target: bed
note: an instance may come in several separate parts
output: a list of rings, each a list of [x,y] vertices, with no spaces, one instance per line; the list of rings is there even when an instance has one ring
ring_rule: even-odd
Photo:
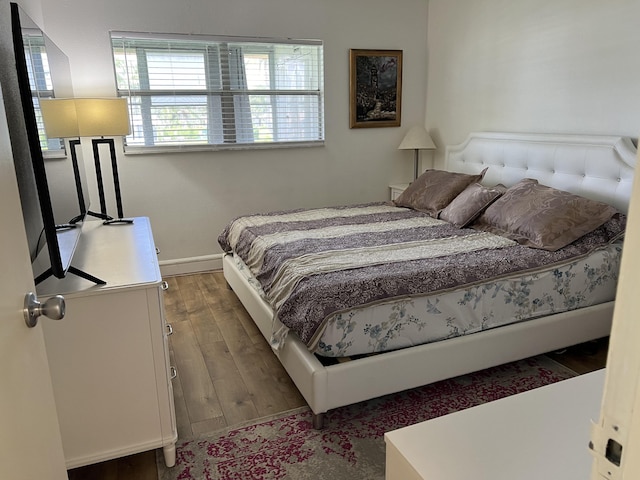
[[[536,312],[528,317],[486,325],[484,321],[470,321],[471,327],[452,326],[455,330],[468,329],[465,335],[451,335],[451,325],[426,343],[385,343],[384,347],[365,352],[346,362],[343,356],[354,352],[322,348],[338,342],[326,340],[322,329],[298,334],[282,323],[271,305],[278,305],[282,317],[284,300],[270,290],[264,291],[245,263],[231,252],[222,258],[225,278],[253,319],[314,413],[314,427],[321,428],[324,423],[324,414],[332,409],[354,403],[606,336],[610,332],[616,284],[605,286],[602,292],[584,295],[586,303],[561,310],[553,308],[547,313]],[[472,176],[489,190],[499,185],[504,195],[512,189],[540,184],[610,205],[624,214],[629,201],[637,152],[631,140],[623,137],[496,133],[472,133],[463,144],[446,148],[446,170]],[[449,229],[451,225],[439,219],[433,222],[396,205],[371,204],[357,207],[367,209],[367,215],[398,215],[408,217],[426,232]],[[490,249],[527,248],[511,244],[514,239],[491,236],[492,228],[476,229],[455,225],[463,229],[447,235],[455,237],[472,237],[490,243]],[[352,311],[363,315],[370,326],[380,315],[388,317],[390,309],[398,312],[398,304],[386,301],[368,301]],[[596,253],[606,256],[602,264],[614,269],[622,247],[616,240],[619,232],[607,230],[606,250],[599,248]],[[494,280],[519,281],[523,275],[536,276],[537,268],[524,273],[502,270]],[[403,293],[393,299],[405,305],[415,298],[431,300],[430,294]],[[559,248],[545,254],[552,259],[551,266],[558,266],[556,254],[566,248]],[[332,318],[340,320],[351,311],[338,307]],[[458,291],[452,287],[439,290],[438,295],[456,295]],[[259,256],[246,258],[250,264],[271,261]],[[462,285],[466,288],[483,288],[480,281]],[[586,251],[577,261],[594,262]],[[378,228],[379,221],[363,227],[369,232]],[[587,265],[571,265],[574,270],[588,271]],[[555,275],[565,277],[572,275],[556,268]],[[282,284],[296,284],[295,280],[278,278]],[[465,255],[475,255],[474,246]],[[337,361],[327,361],[325,357],[337,357]],[[461,303],[452,296],[450,304]],[[311,264],[308,269],[318,269],[317,264]],[[410,257],[402,261],[418,262]],[[293,306],[303,302],[290,301]],[[325,319],[323,326],[332,323]],[[495,315],[500,321],[504,315]],[[473,313],[460,315],[473,317]]]

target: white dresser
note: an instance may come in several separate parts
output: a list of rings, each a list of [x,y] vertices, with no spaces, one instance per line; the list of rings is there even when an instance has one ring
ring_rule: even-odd
[[[604,385],[605,369],[488,403],[386,433],[386,480],[584,480],[590,478],[592,459],[589,448],[591,421],[598,419]]]
[[[163,290],[167,286],[161,279],[156,250],[149,221],[146,217],[137,217],[133,224],[104,226],[101,221],[86,221],[72,265],[85,272],[106,281],[106,285],[97,285],[70,273],[62,280],[51,277],[37,286],[38,299],[43,302],[50,296],[61,293],[66,299],[66,317],[57,322],[41,317],[43,327],[67,467],[72,468],[161,447],[168,467],[175,463],[175,445],[177,434],[171,379],[176,372],[169,364],[168,337],[172,329],[165,321],[163,306]]]

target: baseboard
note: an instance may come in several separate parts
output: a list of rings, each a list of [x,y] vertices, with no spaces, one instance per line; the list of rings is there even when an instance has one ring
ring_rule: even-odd
[[[208,271],[222,270],[222,262],[223,254],[214,254],[205,256],[168,260],[159,262],[160,270],[162,276],[169,276],[189,274]]]

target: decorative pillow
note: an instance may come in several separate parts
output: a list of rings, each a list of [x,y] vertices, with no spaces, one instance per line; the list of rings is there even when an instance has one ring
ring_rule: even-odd
[[[516,240],[520,244],[551,251],[555,251],[571,243],[602,225],[619,212],[612,206],[539,184],[535,179],[523,179],[509,189],[497,200],[487,208],[474,224],[474,228],[492,231]]]
[[[489,188],[477,183],[473,183],[463,191],[445,208],[440,213],[439,218],[449,222],[461,228],[466,226],[473,222],[487,207],[501,196],[506,190],[506,188]]]
[[[437,217],[440,211],[444,208],[470,184],[481,181],[487,169],[485,168],[480,174],[474,175],[438,170],[427,170],[413,182],[403,192],[393,203],[397,206],[411,208],[428,214],[433,217]]]

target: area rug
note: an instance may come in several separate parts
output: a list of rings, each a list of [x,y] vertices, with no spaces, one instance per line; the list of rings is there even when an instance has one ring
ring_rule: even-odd
[[[545,356],[538,356],[463,376],[334,410],[328,413],[328,426],[322,430],[314,430],[311,423],[311,412],[307,407],[192,439],[179,439],[177,447],[177,461],[175,467],[167,469],[158,454],[158,480],[274,480],[279,479],[308,480],[383,480],[385,472],[385,450],[384,433],[399,428],[573,377],[575,373]]]

